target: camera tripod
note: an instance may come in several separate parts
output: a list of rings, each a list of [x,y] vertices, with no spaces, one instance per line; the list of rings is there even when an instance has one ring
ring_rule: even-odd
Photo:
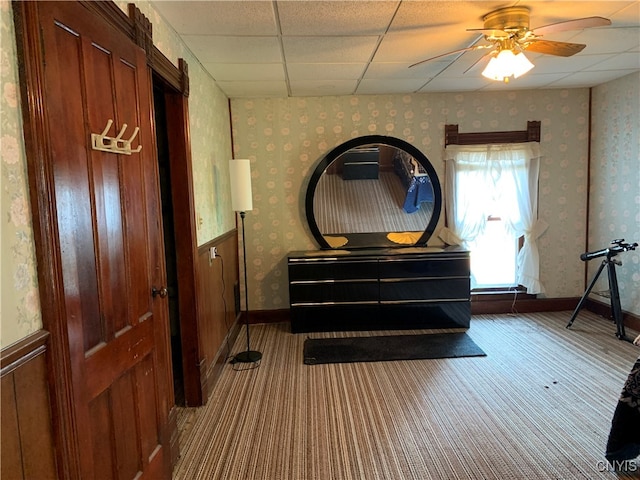
[[[585,292],[584,293],[574,311],[570,320],[565,328],[570,328],[587,299],[591,291],[606,265],[608,276],[611,308],[613,319],[616,324],[616,337],[621,340],[632,342],[634,341],[626,336],[621,305],[615,266],[623,264],[614,258],[618,253],[629,250],[634,250],[638,243],[631,244],[623,243],[624,239],[612,241],[612,247],[598,251],[589,253],[585,253],[580,256],[581,260],[585,261],[605,255],[605,257]]]

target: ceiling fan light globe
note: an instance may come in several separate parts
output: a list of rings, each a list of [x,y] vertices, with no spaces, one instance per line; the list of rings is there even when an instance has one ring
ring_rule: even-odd
[[[513,75],[514,71],[513,67],[515,62],[516,57],[511,49],[506,49],[499,52],[496,58],[496,63],[495,67],[498,74],[500,80],[502,80]]]
[[[531,70],[534,66],[522,52],[518,53],[520,54],[515,55],[514,60],[512,65],[514,78],[518,78]]]
[[[505,49],[500,51],[497,55],[491,58],[483,72],[482,75],[489,79],[508,83],[509,78],[513,76],[516,78],[528,72],[534,65],[527,59],[525,55],[521,52],[516,55],[509,49]]]
[[[503,80],[499,76],[499,72],[497,66],[497,62],[496,57],[492,57],[485,68],[482,73],[483,76],[491,80]]]
[[[483,72],[482,75],[489,79],[497,81],[503,81],[507,82],[508,77],[512,75],[511,65],[512,59],[514,56],[510,50],[502,50],[495,56],[491,58]]]

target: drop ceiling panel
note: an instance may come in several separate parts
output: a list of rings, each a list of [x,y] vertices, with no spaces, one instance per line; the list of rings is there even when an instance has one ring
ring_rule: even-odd
[[[601,62],[593,65],[588,66],[583,70],[587,72],[606,71],[610,70],[614,71],[617,70],[640,69],[640,53],[635,52],[631,53],[624,53],[613,56],[608,56],[608,58]]]
[[[535,30],[535,28],[568,20],[596,16],[609,17],[635,2],[615,1],[607,1],[609,0],[591,2],[569,1],[557,1],[553,0],[539,1],[533,1],[520,4],[530,8],[530,28]]]
[[[356,93],[361,94],[399,94],[417,91],[426,83],[426,79],[402,79],[398,80],[394,79],[390,80],[386,79],[365,79],[360,82]]]
[[[540,55],[535,58],[531,56],[527,55],[535,66],[530,73],[534,75],[540,71],[549,71],[559,73],[572,73],[583,70],[591,66],[597,65],[611,58],[611,55],[603,54],[597,55],[580,55],[575,57],[572,62],[568,62],[562,57],[547,55]]]
[[[467,91],[483,89],[560,88],[595,85],[640,69],[638,58],[630,53],[640,53],[640,1],[592,1],[512,0],[508,1],[346,0],[291,0],[155,1],[151,0],[151,4],[171,25],[228,96],[321,95],[351,94],[355,91],[373,93],[428,91]],[[485,50],[443,56],[409,69],[409,64],[470,46],[488,44],[481,33],[466,30],[483,27],[483,16],[497,9],[517,5],[531,8],[530,28],[591,16],[601,16],[612,20],[613,26],[559,32],[546,36],[545,40],[569,41],[588,45],[580,54],[565,58],[526,52],[535,67],[531,72],[507,85],[483,79],[481,73],[488,60]]]
[[[281,1],[277,3],[282,32],[283,36],[361,36],[380,35],[384,33],[392,19],[399,1],[341,1]]]
[[[282,38],[285,58],[287,62],[296,63],[307,63],[311,60],[316,63],[351,63],[368,62],[372,56],[379,38],[375,36],[351,37],[338,36],[336,37],[286,37]]]
[[[579,43],[584,43],[588,45],[584,50],[584,54],[613,54],[626,51],[634,48],[637,49],[640,44],[640,28],[624,28],[606,29],[602,28],[600,29],[593,29],[589,31],[583,31],[573,37],[571,41]]]
[[[423,87],[418,91],[423,92],[446,92],[457,91],[473,91],[481,89],[490,83],[483,76],[473,76],[468,78],[464,77],[444,77],[440,76],[431,80]]]
[[[277,35],[278,31],[273,3],[269,1],[163,1],[154,2],[154,6],[172,25],[175,30],[181,35]]]
[[[308,64],[298,63],[289,63],[287,69],[290,81],[307,80],[317,80],[318,78],[337,79],[341,80],[350,79],[355,79],[360,78],[367,64],[363,62],[364,63],[346,64],[312,63]]]
[[[321,81],[306,80],[304,81],[291,81],[291,96],[315,96],[352,95],[355,91],[357,84],[357,80],[345,80]]]
[[[448,64],[440,62],[430,62],[410,68],[410,63],[386,63],[374,62],[369,65],[364,77],[366,79],[382,79],[386,78],[393,79],[412,79],[419,78],[421,79],[430,78],[441,72]]]
[[[203,67],[208,70],[216,81],[225,81],[229,82],[234,80],[241,81],[285,81],[285,75],[283,63],[260,64],[250,63],[239,64],[225,63],[208,63],[204,62]]]
[[[390,33],[385,36],[374,58],[374,62],[397,62],[401,61],[413,63],[473,45],[482,37],[476,33],[464,32],[460,35],[453,35],[443,27],[436,27],[429,30],[429,34],[419,33]]]
[[[613,80],[638,71],[633,69],[628,70],[623,69],[619,70],[604,71],[590,72],[578,72],[554,82],[549,86],[552,88],[573,88],[593,86]]]
[[[283,62],[279,40],[275,37],[246,37],[224,36],[184,35],[183,38],[190,49],[202,63],[274,63]]]
[[[640,19],[640,2],[621,2],[627,5],[614,13],[610,15],[605,15],[605,17],[611,19],[614,25],[630,27],[637,26],[638,22]]]
[[[216,84],[231,98],[244,97],[288,97],[288,92],[285,82],[273,81],[220,81]]]
[[[515,5],[517,1],[508,2],[454,1],[406,1],[402,2],[392,24],[389,29],[389,33],[418,33],[427,34],[431,28],[440,27],[455,28],[460,32],[467,28],[483,28],[483,22],[482,17],[487,13],[495,9]]]

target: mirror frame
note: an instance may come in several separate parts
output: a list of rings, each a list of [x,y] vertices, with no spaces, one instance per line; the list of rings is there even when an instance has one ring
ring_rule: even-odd
[[[429,222],[421,236],[414,245],[394,245],[387,248],[396,248],[420,246],[425,246],[433,233],[440,217],[442,205],[442,191],[438,176],[433,166],[425,155],[414,146],[399,138],[380,135],[368,135],[349,140],[337,146],[325,155],[316,166],[306,190],[305,207],[307,222],[313,236],[321,249],[333,249],[325,239],[319,228],[315,219],[314,208],[314,198],[317,186],[322,175],[332,162],[351,149],[362,146],[374,144],[384,144],[405,151],[417,160],[428,173],[434,192],[434,200],[433,213]],[[376,246],[368,247],[350,247],[346,245],[340,248],[345,250],[367,248],[381,248]]]

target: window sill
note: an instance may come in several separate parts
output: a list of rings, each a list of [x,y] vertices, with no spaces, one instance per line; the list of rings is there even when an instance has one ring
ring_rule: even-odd
[[[471,301],[498,301],[513,300],[515,297],[521,300],[537,299],[537,295],[526,293],[526,289],[520,286],[518,287],[514,287],[479,289],[475,289],[471,291]]]

